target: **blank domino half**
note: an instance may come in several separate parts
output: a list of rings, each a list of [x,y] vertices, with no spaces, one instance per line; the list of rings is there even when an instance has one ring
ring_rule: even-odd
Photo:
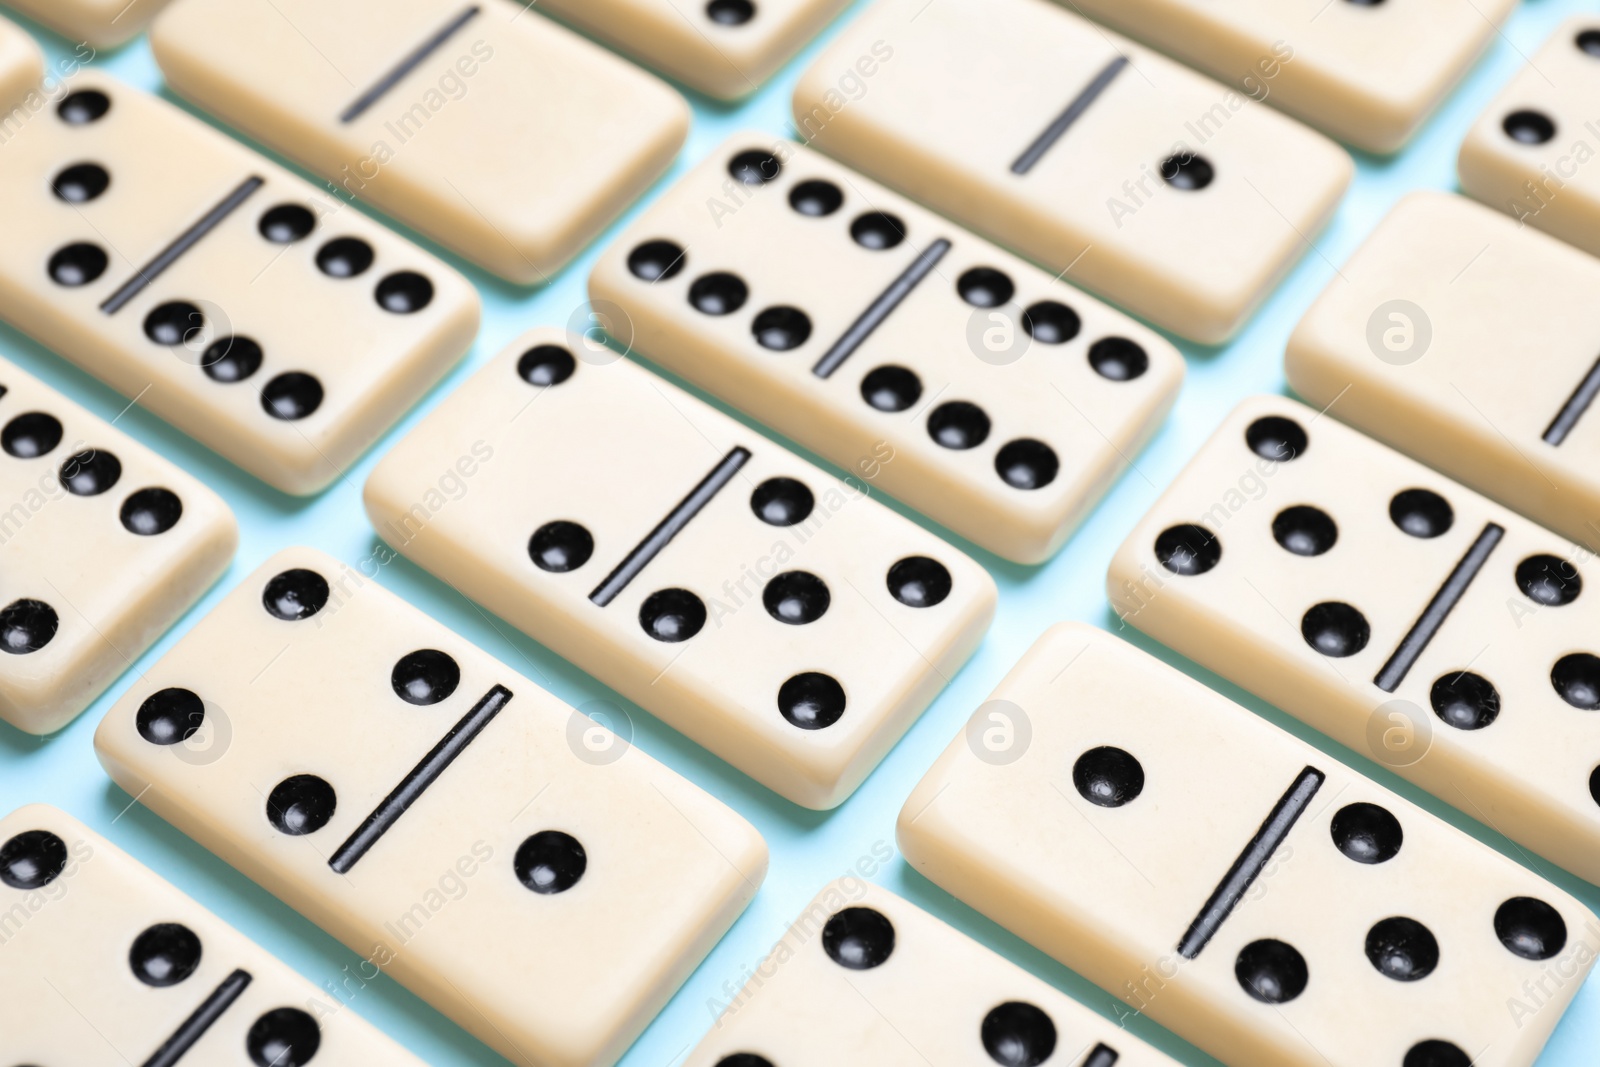
[[[78,75],[4,141],[7,164],[0,172],[0,213],[8,238],[0,248],[0,315],[264,481],[288,493],[311,494],[331,483],[465,352],[478,325],[478,297],[463,277],[383,227],[175,107],[107,77],[87,72]]]
[[[1567,541],[1325,416],[1284,398],[1258,397],[1241,403],[1131,534],[1112,560],[1107,589],[1122,619],[1461,809],[1464,813],[1589,880],[1600,882],[1600,573]]]
[[[1293,6],[1262,0],[1219,6],[1199,0],[1061,0],[1066,6],[1101,20],[1352,145],[1371,152],[1386,153],[1400,149],[1465,74],[1515,6],[1515,0],[1463,3],[1458,0],[1431,0],[1393,4],[1351,0]]]
[[[1529,1067],[1590,969],[1600,944],[1600,924],[1580,902],[1510,860],[1130,645],[1082,623],[1049,629],[983,704],[908,799],[898,822],[898,842],[912,865],[949,891],[1148,1015],[1236,1067]]]
[[[97,48],[114,48],[130,40],[144,29],[168,0],[5,0],[6,5],[42,23],[71,41],[82,42]]]
[[[748,985],[730,1003],[709,1034],[684,1061],[684,1067],[836,1067],[841,1064],[872,1064],[881,1067],[928,1067],[933,1064],[1078,1067],[1178,1067],[1176,1062],[938,919],[886,890],[849,876],[826,886],[796,919]]]
[[[308,548],[281,551],[243,582],[115,705],[96,733],[96,753],[116,781],[144,803],[521,1067],[605,1067],[619,1057],[751,899],[766,871],[766,846],[752,827],[728,808],[348,567]]]
[[[829,154],[1166,329],[1209,345],[1232,336],[1333,212],[1354,170],[1349,155],[1319,133],[1044,0],[885,0],[851,23],[801,78],[792,103],[799,136]],[[864,58],[875,72],[864,78],[855,67]]]
[[[196,479],[7,362],[0,360],[0,673],[0,718],[31,734],[53,733],[78,715],[192,605],[228,566],[238,541],[237,523],[223,500]]]
[[[75,819],[48,805],[29,805],[0,820],[0,1011],[0,1053],[6,1061],[52,1067],[165,1067],[205,1064],[217,1067],[285,1067],[355,1065],[422,1067],[422,1063],[351,1011]]]
[[[619,339],[859,476],[876,468],[875,484],[981,546],[1019,562],[1037,563],[1052,555],[1154,432],[1175,398],[1184,373],[1183,357],[1162,336],[844,167],[792,143],[746,132],[727,142],[646,211],[603,255],[589,279],[597,315],[612,306]]]
[[[1600,261],[1461,197],[1421,191],[1403,199],[1342,268],[1290,336],[1286,371],[1292,387],[1314,405],[1570,538],[1600,547],[1600,411],[1590,411],[1600,387],[1600,329],[1590,310],[1600,301]]]
[[[686,136],[690,111],[681,97],[659,80],[529,10],[532,4],[503,0],[180,0],[167,9],[151,30],[151,46],[169,84],[184,97],[480,266],[517,283],[544,282],[666,170]]]
[[[814,36],[849,0],[694,0],[688,4],[672,0],[543,0],[538,8],[575,25],[699,91],[724,100],[736,100],[751,94]]]
[[[552,328],[520,337],[436,408],[381,461],[364,488],[367,512],[380,536],[403,554],[794,803],[818,809],[836,806],[864,779],[976,647],[992,616],[997,590],[985,570],[950,546],[870,498],[870,485],[841,483],[771,441],[625,359]]]
[[[1459,152],[1458,171],[1463,190],[1480,201],[1596,255],[1600,255],[1600,179],[1588,165],[1595,155],[1600,123],[1592,104],[1600,90],[1600,18],[1590,15],[1566,20],[1493,100],[1469,131]]]

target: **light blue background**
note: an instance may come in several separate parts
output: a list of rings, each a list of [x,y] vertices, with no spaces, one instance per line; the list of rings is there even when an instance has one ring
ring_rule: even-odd
[[[1417,187],[1455,188],[1455,151],[1474,117],[1563,17],[1591,7],[1572,0],[1526,0],[1471,76],[1401,155],[1389,160],[1359,159],[1358,174],[1333,223],[1238,339],[1220,350],[1184,345],[1189,377],[1167,426],[1058,557],[1040,568],[1020,568],[964,545],[993,572],[1002,592],[996,622],[976,656],[858,792],[834,813],[810,813],[784,802],[631,706],[636,744],[731,804],[755,823],[772,848],[771,874],[753,904],[624,1059],[629,1067],[665,1067],[678,1061],[714,1020],[708,1002],[737,988],[815,891],[893,838],[894,816],[914,784],[998,680],[1044,628],[1061,619],[1079,619],[1114,628],[1102,591],[1109,557],[1134,523],[1238,399],[1250,393],[1283,390],[1282,354],[1289,331],[1333,273],[1402,194]],[[135,676],[129,673],[72,726],[45,740],[0,725],[0,811],[47,800],[76,815],[287,961],[318,986],[338,979],[357,957],[130,799],[104,776],[90,746],[95,725]],[[342,481],[316,500],[294,500],[264,487],[141,409],[130,410],[117,425],[202,478],[225,497],[243,528],[240,552],[220,585],[135,667],[142,671],[226,591],[270,554],[288,544],[308,543],[353,563],[368,555],[374,540],[360,505],[359,488],[379,456],[427,410],[517,334],[535,324],[563,325],[585,300],[584,280],[608,233],[543,291],[519,291],[457,261],[484,297],[484,326],[466,361]],[[381,573],[381,583],[574,704],[597,698],[622,703],[613,692],[482,612],[407,562],[397,560]],[[503,1064],[500,1058],[386,977],[361,989],[351,1006],[432,1064]],[[915,875],[897,855],[875,878],[1109,1016],[1114,1000]],[[1527,855],[1419,790],[1129,631],[1131,639],[1511,856],[1538,869],[1600,911],[1600,890]],[[819,48],[815,43],[753,100],[731,109],[696,98],[693,130],[668,182],[741,127],[790,132],[788,102],[795,79]],[[125,400],[13,331],[0,328],[0,352],[109,420],[124,408]],[[1539,1067],[1591,1067],[1600,1061],[1600,980],[1590,979],[1560,1025]],[[95,64],[153,92],[161,88],[161,77],[142,39]],[[1216,1063],[1146,1019],[1135,1018],[1130,1029],[1192,1066]],[[62,40],[31,26],[52,53],[71,51]]]

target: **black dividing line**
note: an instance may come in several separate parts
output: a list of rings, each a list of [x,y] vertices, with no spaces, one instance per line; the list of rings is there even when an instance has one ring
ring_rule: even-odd
[[[1560,446],[1600,393],[1600,359],[1597,359],[1543,434],[1543,441],[1553,446]]]
[[[731,480],[752,454],[744,447],[734,447],[702,480],[623,560],[590,594],[589,599],[598,606],[605,608],[714,497]]]
[[[1504,528],[1492,522],[1485,526],[1375,678],[1374,683],[1385,692],[1394,692],[1476,577],[1504,534]]]
[[[330,868],[340,874],[347,873],[471,743],[512,698],[511,690],[496,684],[468,711],[360,825],[329,859]]]
[[[264,183],[264,179],[253,175],[244,181],[119,288],[100,305],[100,310],[109,315],[114,314],[142,291],[175,262],[221,223]]]
[[[236,969],[219,985],[141,1067],[173,1067],[238,998],[252,981],[252,975],[241,969]]]
[[[1119,1059],[1119,1054],[1103,1043],[1098,1043],[1084,1061],[1081,1067],[1112,1067]]]
[[[1325,779],[1324,773],[1308,765],[1296,777],[1191,924],[1179,944],[1178,951],[1186,959],[1194,959],[1217,932],[1304,812]]]
[[[814,365],[813,372],[816,376],[826,379],[843,364],[868,337],[898,306],[933,269],[952,246],[949,240],[941,238],[931,244],[883,291]]]
[[[1020,175],[1026,174],[1104,91],[1129,62],[1127,57],[1119,54],[1107,64],[1085,88],[1070,102],[1066,108],[1011,165],[1011,172]]]
[[[340,122],[347,124],[359,117],[441,47],[468,22],[480,13],[480,6],[474,5],[465,9],[404,57],[344,110],[339,116]]]

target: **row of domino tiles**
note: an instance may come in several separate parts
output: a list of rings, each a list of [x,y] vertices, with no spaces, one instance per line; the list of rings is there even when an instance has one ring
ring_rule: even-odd
[[[914,545],[894,553],[907,552],[896,559],[887,559],[880,566],[876,582],[862,581],[870,588],[883,583],[894,601],[905,608],[923,609],[936,607],[947,599],[952,588],[958,590],[958,596],[965,596],[969,583],[956,564],[954,576],[947,556],[943,562],[933,554],[913,553]],[[606,539],[603,528],[618,525],[613,516],[603,515],[596,531],[584,524],[565,519],[531,525],[527,523],[514,534],[519,544],[526,537],[526,553],[533,564],[551,573],[564,574],[580,569],[596,551],[596,543],[604,551]],[[816,493],[791,472],[750,481],[749,510],[759,521],[771,526],[803,525],[812,514],[831,519],[838,510],[850,502],[848,495],[840,495],[838,507],[832,506],[828,492]],[[532,338],[514,352],[517,376],[528,385],[544,391],[553,385],[587,381],[592,360],[603,366],[607,361],[604,355],[583,349],[558,337]],[[831,677],[821,672],[809,672],[805,675],[794,675],[781,685],[771,684],[755,690],[769,695],[777,689],[780,709],[791,727],[814,730],[830,728],[837,723],[843,711],[845,686],[835,681],[832,687],[812,676]],[[693,636],[704,624],[706,616],[704,603],[697,612],[691,601],[678,594],[688,592],[681,586],[670,586],[648,594],[641,590],[635,600],[622,606],[628,619],[637,618],[651,639],[671,643],[679,643]],[[828,584],[813,573],[790,571],[778,576],[788,578],[774,590],[770,583],[763,591],[763,605],[777,622],[809,626],[828,614],[834,594],[829,591]],[[799,166],[808,168],[809,176],[795,182],[795,186],[783,197],[771,196],[759,201],[741,195],[734,202],[741,209],[751,203],[761,203],[775,209],[781,219],[786,211],[807,218],[825,218],[834,214],[843,200],[839,181],[830,181],[828,174],[816,175],[826,162],[806,156],[801,159]],[[665,513],[669,519],[683,523],[695,518],[717,494],[718,490],[742,475],[750,479],[759,468],[749,465],[757,451],[731,441],[726,451],[718,452],[719,461],[711,464],[711,473],[702,481],[693,485],[693,491],[674,508],[672,500],[663,501],[657,510],[650,512],[650,519]],[[731,177],[747,189],[766,188],[785,188],[777,182],[789,165],[789,153],[781,150],[779,145],[758,145],[742,147],[730,145],[725,157],[716,161],[712,169],[720,183]],[[1129,322],[1119,333],[1106,337],[1094,337],[1094,343],[1086,345],[1085,362],[1099,378],[1109,381],[1121,381],[1140,378],[1150,362],[1149,346],[1123,336],[1135,328]],[[750,287],[740,275],[729,271],[717,271],[710,274],[683,275],[683,283],[687,288],[687,302],[680,298],[678,302],[687,304],[695,314],[721,317],[738,311],[749,298]],[[1013,276],[1025,271],[1021,265],[1011,271],[993,266],[1000,255],[999,251],[980,248],[977,262],[952,274],[958,292],[969,305],[976,307],[1002,306],[1009,301],[1010,293],[997,299],[993,295],[1015,286]],[[764,349],[783,351],[801,348],[811,333],[811,317],[791,304],[771,306],[756,314],[748,327],[740,324],[738,334],[749,332]],[[1000,447],[990,465],[1011,488],[1034,488],[1017,482],[1038,482],[1041,471],[1050,470],[1053,476],[1060,462],[1049,460],[1036,446],[1043,444],[1036,439],[1018,438]],[[111,475],[107,455],[115,455],[103,447],[74,451],[60,471],[60,484],[71,495],[96,496],[117,481],[120,474]],[[909,368],[893,365],[886,365],[870,369],[890,371],[869,383],[865,374],[859,380],[859,391],[864,402],[876,411],[898,411],[907,409],[893,407],[916,389],[920,395],[921,377]],[[628,250],[627,271],[636,281],[669,281],[682,272],[684,265],[683,245],[665,255],[659,243],[672,244],[657,237],[631,245]],[[852,219],[839,218],[840,226],[849,221],[849,239],[861,248],[870,251],[880,251],[895,247],[909,231],[902,218],[878,209],[863,215],[852,213]],[[929,415],[928,435],[941,448],[965,451],[981,443],[981,439],[971,445],[958,446],[949,444],[950,440],[968,441],[979,434],[973,427],[982,426],[984,438],[989,432],[989,417],[980,406],[977,417],[968,409],[979,406],[968,402],[965,407],[947,411],[939,420],[934,418],[942,409],[936,408]],[[1199,576],[1215,566],[1215,560],[1203,569],[1201,563],[1189,562],[1209,559],[1214,554],[1220,558],[1220,550],[1213,551],[1219,539],[1213,530],[1199,535],[1185,529],[1180,552],[1162,548],[1157,538],[1156,559],[1166,571],[1188,577]],[[1074,339],[1081,328],[1078,309],[1059,301],[1042,300],[1029,305],[1023,330],[1036,340],[1039,333],[1051,331],[1058,341],[1045,340],[1041,343],[1066,343]],[[1474,683],[1457,685],[1470,690],[1470,700],[1462,701],[1457,693],[1442,703],[1431,694],[1428,698],[1438,718],[1453,727],[1485,716],[1485,708],[1492,706],[1494,715],[1470,728],[1479,729],[1492,723],[1500,708],[1498,690],[1491,702],[1476,683],[1484,681],[1481,675],[1473,674]],[[1567,572],[1577,572],[1569,565],[1550,567],[1535,572],[1535,578],[1524,580],[1519,566],[1516,578],[1518,586],[1531,602],[1540,607],[1565,607],[1578,595],[1570,591],[1574,584]],[[647,537],[633,551],[622,557],[615,570],[588,595],[591,604],[604,607],[623,594],[631,580],[644,570],[661,550],[661,546],[652,547]],[[369,500],[378,499],[378,504],[372,504],[375,521],[399,533],[399,540],[407,544],[429,524],[431,511],[426,502],[426,487],[421,490],[408,508],[403,504],[380,520],[381,509],[394,503],[393,497],[386,503],[381,498],[384,487],[374,488]],[[298,827],[304,827],[315,821],[319,802],[325,807],[327,794],[314,785],[299,781],[275,808],[270,803],[267,810],[283,813],[284,820]],[[961,617],[954,625],[949,622],[937,623],[930,630],[929,647],[938,646],[941,656],[949,656],[949,662],[958,664],[965,654],[961,649],[964,641],[977,639],[970,631],[971,600],[954,613]],[[216,374],[210,373],[213,368],[247,367],[253,358],[259,368],[260,352],[253,355],[235,338],[214,358],[205,358],[213,339],[208,338],[199,360],[213,381],[227,381],[226,375],[233,374],[247,378],[254,370],[222,369]],[[117,515],[123,527],[131,533],[152,532],[161,534],[163,523],[169,529],[177,523],[162,518],[163,507],[151,505],[148,498],[134,499],[130,496]],[[909,272],[920,270],[923,278],[943,264],[950,269],[959,265],[959,259],[942,260],[953,251],[966,252],[965,247],[948,238],[937,238],[920,249],[907,272],[895,275],[893,281],[917,277]],[[329,277],[358,276],[371,265],[370,250],[366,266],[354,266],[364,257],[360,249],[347,246],[333,248],[323,245],[316,258],[316,267]],[[93,191],[98,184],[104,192],[105,181],[91,172],[79,172],[69,176],[58,173],[50,185],[60,199],[81,203],[98,197],[99,193]],[[408,272],[394,272],[385,275],[375,291],[376,302],[382,309],[393,312],[395,303],[417,302],[420,286],[405,277]],[[18,429],[15,439],[22,451],[33,450],[30,459],[48,454],[56,446],[41,444],[52,436],[48,424],[31,420]],[[399,673],[391,678],[391,685],[398,696],[410,703],[429,703],[427,699],[412,701],[403,692],[432,696],[438,684],[427,663],[413,665],[420,675],[402,686]],[[905,697],[906,690],[914,692],[919,684],[926,686],[925,679],[887,679],[885,703],[900,701],[889,721],[897,716],[914,715],[918,697]],[[109,107],[104,108],[91,97],[85,97],[57,112],[68,125],[92,125],[105,117]],[[262,215],[258,227],[261,238],[272,239],[269,232],[293,234],[304,221],[292,212],[281,212],[269,219],[270,211]],[[793,788],[838,788],[839,778],[827,779],[827,775],[840,773],[836,763],[819,770],[815,767],[802,769]],[[1425,1038],[1408,1047],[1407,1058],[1419,1049],[1418,1056],[1441,1057],[1437,1062],[1450,1064],[1448,1045],[1460,1049],[1462,1044],[1441,1038]],[[853,345],[836,345],[823,354],[828,363],[813,364],[809,370],[819,365],[830,370],[827,376],[813,369],[813,377],[827,377],[859,349],[866,351],[862,338],[853,338]],[[280,392],[264,391],[262,395],[263,404],[271,403],[279,409],[301,403],[305,387],[303,383],[289,382]],[[1281,993],[1295,985],[1284,976],[1292,978],[1296,968],[1283,962],[1293,959],[1274,947],[1272,959],[1276,968],[1269,977]],[[1494,929],[1499,933],[1502,926],[1519,930],[1515,936],[1501,933],[1501,942],[1509,949],[1512,941],[1526,950],[1531,936],[1524,928],[1528,923],[1501,922],[1497,911]],[[1319,536],[1326,541],[1325,528],[1313,525],[1287,533],[1284,538],[1298,545],[1315,544]],[[1287,458],[1296,458],[1306,450],[1302,444],[1286,450],[1281,441],[1264,455],[1257,451],[1257,459],[1276,464]],[[191,708],[169,721],[167,736],[181,740],[187,728],[197,722],[195,710]],[[756,736],[727,743],[741,748],[746,754],[742,758],[759,760],[766,739]],[[561,879],[560,863],[553,861],[543,865],[533,862],[531,879],[537,883],[541,877]],[[1086,771],[1089,786],[1079,788],[1082,793],[1105,797],[1107,788],[1115,792],[1123,787],[1114,784],[1106,785]],[[1262,977],[1263,971],[1245,988],[1243,976],[1236,982],[1257,1001],[1271,1001],[1261,995],[1268,980]],[[62,270],[84,270],[84,262],[93,262],[88,253],[80,251],[62,261]],[[1547,955],[1538,955],[1554,942],[1547,936],[1532,957],[1512,949],[1513,955],[1546,960],[1558,957],[1562,949],[1557,947]],[[1321,653],[1330,645],[1321,631],[1313,629],[1304,636]],[[1577,424],[1583,409],[1570,399],[1560,407],[1563,412],[1573,410],[1575,415],[1567,417],[1568,429]],[[1570,706],[1583,707],[1568,695],[1575,691],[1573,685],[1555,682],[1555,690]],[[846,754],[845,765],[853,761],[863,775],[875,760],[869,757],[863,766],[860,751]],[[1372,965],[1382,974],[1394,979],[1394,956],[1376,953],[1388,962],[1386,971],[1375,959]],[[180,338],[187,337],[185,324],[190,321],[185,312],[176,316],[173,328]],[[166,320],[157,314],[151,327],[152,315],[145,318],[147,332],[158,332]],[[1391,516],[1397,528],[1409,536],[1423,536],[1413,533],[1391,507]],[[1404,335],[1408,326],[1414,326],[1414,319],[1402,318],[1384,323],[1399,326],[1399,334]],[[477,459],[477,453],[471,446],[479,443],[474,438],[461,455],[469,461]],[[854,700],[860,683],[855,679],[846,679],[851,682],[852,714],[859,709]],[[864,953],[866,958],[882,953],[882,949],[864,948],[845,952],[847,956],[854,952]],[[506,373],[502,381],[508,380],[512,361],[507,357],[497,362]],[[607,632],[598,644],[616,646],[618,642],[613,633]],[[676,573],[681,574],[693,568],[694,560],[681,560]],[[683,505],[691,503],[707,488],[710,494],[689,510],[683,510]],[[792,699],[786,703],[782,692],[789,683],[797,683],[793,688]],[[583,368],[573,357],[574,350],[586,352],[591,359],[583,359]],[[875,209],[885,206],[885,198],[870,197],[869,202]],[[902,217],[911,214],[910,206],[888,201],[887,206],[901,206]],[[687,702],[693,690],[694,679],[690,679],[683,699]],[[227,540],[231,529],[218,536],[214,529],[212,541]],[[1239,966],[1243,968],[1247,953],[1242,949],[1238,952]],[[1336,827],[1329,831],[1335,843],[1339,845],[1340,835]],[[1320,552],[1300,552],[1283,546],[1295,555],[1320,555]],[[485,567],[501,566],[505,559],[486,562]],[[1581,689],[1582,670],[1569,669],[1563,677],[1576,671]],[[1368,935],[1368,955],[1373,955],[1373,935]],[[746,213],[753,219],[764,218],[760,210]],[[803,529],[804,537],[798,539],[801,545],[811,538],[810,532]],[[418,553],[424,550],[423,538],[416,536]],[[864,945],[873,939],[863,933],[858,939]],[[113,95],[100,90],[100,97],[111,102]],[[248,188],[244,196],[254,195],[260,185]],[[1572,391],[1572,396],[1581,399],[1583,391],[1582,387]],[[1007,454],[1006,447],[1023,441],[1024,447],[1011,449]],[[840,334],[842,340],[848,340],[852,331],[847,329]],[[892,320],[880,320],[872,326],[874,330]],[[303,835],[323,828],[319,825],[302,831]],[[507,412],[507,423],[515,421],[515,413]],[[840,580],[854,587],[855,583],[847,576]],[[1425,977],[1423,973],[1413,973],[1408,980]],[[838,619],[841,604],[836,606],[832,617]],[[797,508],[806,512],[799,518],[793,518]],[[558,486],[552,491],[552,499],[561,495]],[[621,270],[612,272],[627,284]],[[88,116],[84,122],[66,116]],[[309,775],[293,775],[296,780],[314,777]],[[666,469],[682,470],[680,465],[671,464]],[[763,679],[753,678],[753,684],[762,686]],[[1407,966],[1415,967],[1416,961],[1408,957]],[[1277,536],[1279,523],[1273,522],[1273,532]],[[891,215],[892,223],[884,222],[883,215]],[[171,515],[172,509],[168,502],[164,514]],[[574,378],[574,373],[583,370],[584,377]],[[846,185],[855,193],[860,188],[855,185]],[[685,313],[684,317],[695,323],[694,316]],[[619,587],[613,582],[620,577],[624,579]],[[869,697],[869,702],[876,706],[880,701]],[[69,196],[62,196],[60,190],[72,191]],[[624,372],[618,371],[613,376],[622,379]],[[1098,801],[1091,801],[1098,806],[1116,807],[1121,805],[1099,805]],[[886,740],[891,743],[895,734],[889,733]],[[487,602],[490,595],[486,592],[480,596]],[[142,737],[146,743],[155,744],[149,737]],[[915,396],[906,407],[916,405]],[[1096,1049],[1089,1049],[1090,1057],[1096,1055]],[[619,669],[613,666],[601,675]],[[881,738],[866,745],[883,743]],[[845,735],[841,731],[831,735],[837,737]],[[910,381],[902,372],[911,372]],[[802,492],[796,492],[794,485],[799,485]],[[1446,531],[1440,530],[1430,536],[1436,536]],[[1387,944],[1383,937],[1378,937],[1380,943]],[[247,183],[235,188],[245,190]],[[803,575],[799,578],[789,577],[797,573]],[[1432,972],[1430,967],[1416,969]],[[1255,961],[1259,953],[1248,957]],[[716,607],[727,605],[713,605],[713,619]],[[621,654],[625,659],[628,654],[625,649]],[[161,727],[151,727],[159,734]],[[448,533],[442,532],[437,536],[446,537]],[[327,781],[319,779],[330,790]],[[1312,633],[1319,639],[1313,643]],[[1362,638],[1361,645],[1365,647],[1366,639]],[[411,313],[413,309],[407,308],[404,313]],[[112,296],[122,296],[120,290]],[[1506,899],[1536,899],[1519,897]],[[707,512],[708,518],[717,513]],[[596,532],[602,534],[597,542]],[[52,261],[52,272],[57,268]],[[152,721],[161,721],[157,715]],[[1280,1062],[1270,1059],[1262,1062]],[[883,288],[887,293],[892,286]],[[1527,559],[1538,558],[1530,554]],[[1456,675],[1466,676],[1457,670]],[[1146,618],[1156,618],[1153,613]],[[60,436],[59,426],[55,433]]]

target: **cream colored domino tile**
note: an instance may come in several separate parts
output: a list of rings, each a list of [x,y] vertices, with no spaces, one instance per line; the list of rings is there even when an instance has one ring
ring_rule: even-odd
[[[1509,82],[1469,130],[1457,160],[1462,190],[1480,201],[1596,255],[1600,255],[1600,179],[1586,165],[1595,155],[1596,138],[1600,138],[1600,116],[1592,104],[1600,90],[1600,17],[1590,15],[1567,19]]]
[[[734,136],[648,209],[603,255],[590,278],[590,297],[624,342],[985,548],[1018,562],[1038,563],[1054,553],[1153,434],[1175,399],[1185,371],[1181,354],[1159,334],[817,153],[756,132]]]
[[[1290,5],[1261,0],[1223,6],[1196,0],[1060,0],[1066,7],[1111,25],[1343,141],[1370,152],[1387,153],[1399,150],[1462,78],[1492,40],[1517,0],[1423,0],[1407,3],[1386,3],[1369,0],[1322,0]]]
[[[435,409],[382,460],[364,487],[367,512],[379,535],[400,552],[781,795],[808,808],[833,808],[854,790],[971,654],[992,617],[997,591],[986,571],[958,551],[872,500],[867,483],[845,484],[626,359],[545,327],[517,339]]]
[[[756,831],[733,811],[356,572],[311,548],[278,553],[242,583],[112,708],[95,737],[96,753],[119,785],[518,1065],[561,1067],[612,1064],[748,903],[765,874],[767,849]],[[458,900],[440,890],[451,880],[467,887]],[[187,737],[204,726],[203,744]]]
[[[1176,1067],[1176,1062],[947,924],[885,889],[849,876],[831,883],[803,910],[756,973],[685,1062],[685,1067],[833,1067],[842,1063],[906,1066],[1047,1064],[1076,1067]]]
[[[724,101],[738,100],[752,93],[824,27],[849,0],[568,0],[542,0],[538,8],[574,25],[693,88]]]
[[[52,734],[81,713],[204,593],[228,566],[238,542],[237,523],[224,501],[201,482],[6,361],[0,359],[0,653],[0,718],[32,734]]]
[[[221,1065],[376,1064],[423,1067],[416,1059],[354,1013],[83,824],[51,806],[37,804],[19,808],[0,821],[0,1008],[0,1033],[7,1062],[78,1067],[161,1067],[175,1063]]]
[[[1092,627],[1068,622],[1046,632],[999,685],[912,793],[899,817],[898,840],[909,862],[934,881],[1155,1020],[1238,1067],[1529,1067],[1600,950],[1600,922],[1577,900],[1517,864],[1132,646]]]
[[[44,106],[43,80],[44,73],[44,60],[41,50],[28,33],[11,21],[0,17],[0,109],[10,113],[6,118],[13,123],[17,122],[19,108],[23,116]]]
[[[47,26],[71,41],[84,43],[97,49],[118,47],[141,33],[168,0],[4,0],[7,6]]]
[[[1600,332],[1589,311],[1600,299],[1600,261],[1469,200],[1440,192],[1416,192],[1401,200],[1340,271],[1295,329],[1288,343],[1285,368],[1292,387],[1313,405],[1567,536],[1590,545],[1600,545],[1600,413],[1588,411],[1600,386]]]
[[[518,284],[545,282],[667,168],[688,133],[689,109],[683,98],[659,80],[512,0],[178,0],[153,25],[150,43],[171,88],[222,119],[476,264]]]
[[[0,215],[9,237],[0,249],[0,315],[256,476],[287,493],[312,494],[332,482],[464,353],[478,325],[478,297],[462,276],[378,224],[162,100],[97,73],[81,73],[5,142],[7,165],[0,173]]]
[[[1350,157],[1333,142],[1270,109],[1044,0],[884,0],[850,24],[803,76],[793,96],[794,119],[801,138],[848,164],[1168,330],[1207,344],[1228,339],[1302,253],[1330,215],[1354,172]],[[856,71],[863,59],[874,66],[870,77]]]
[[[1600,574],[1567,541],[1315,411],[1284,398],[1258,397],[1241,403],[1131,534],[1113,559],[1107,584],[1114,608],[1124,620],[1454,805],[1469,816],[1591,881],[1600,881],[1600,663],[1593,650],[1600,630]]]

